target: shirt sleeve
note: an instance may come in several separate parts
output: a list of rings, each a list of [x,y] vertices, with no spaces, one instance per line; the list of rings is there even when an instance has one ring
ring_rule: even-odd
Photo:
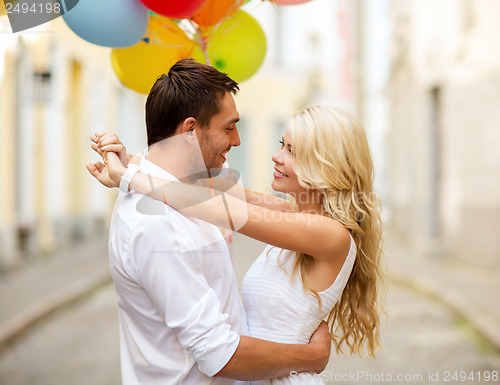
[[[181,344],[194,358],[202,372],[209,376],[213,376],[223,368],[237,349],[240,338],[226,321],[228,315],[223,313],[220,301],[215,292],[209,285],[199,258],[220,258],[220,255],[203,255],[201,250],[180,253],[178,244],[179,240],[171,223],[160,216],[156,216],[138,224],[131,243],[133,255],[137,271],[137,280],[150,296],[166,325],[176,333]]]

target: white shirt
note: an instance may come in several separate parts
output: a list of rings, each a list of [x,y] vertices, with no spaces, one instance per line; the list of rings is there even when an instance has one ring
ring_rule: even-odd
[[[243,308],[239,297],[236,279],[227,246],[218,228],[201,220],[185,216],[161,202],[136,192],[126,194],[120,193],[111,220],[109,245],[111,274],[115,284],[119,309],[121,363],[123,384],[171,385],[235,384],[240,382],[229,379],[209,377],[220,371],[233,355],[239,343],[239,335],[248,335]],[[140,172],[164,179],[179,182],[173,176],[143,157],[140,164]]]

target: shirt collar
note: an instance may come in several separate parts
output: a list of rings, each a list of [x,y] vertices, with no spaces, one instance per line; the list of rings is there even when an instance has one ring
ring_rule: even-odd
[[[180,182],[177,178],[162,168],[148,160],[146,157],[148,155],[143,155],[139,165],[139,168],[142,173],[153,177],[157,177],[166,180]]]

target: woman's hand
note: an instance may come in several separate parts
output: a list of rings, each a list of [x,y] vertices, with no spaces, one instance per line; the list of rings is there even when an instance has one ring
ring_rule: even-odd
[[[105,164],[101,162],[89,163],[86,166],[89,172],[102,184],[107,187],[111,188],[115,187],[119,187],[121,179],[127,168],[123,165],[118,156],[115,152],[109,152],[104,150],[101,151]]]
[[[116,134],[109,132],[104,132],[102,133],[97,133],[89,139],[94,143],[91,143],[91,148],[95,151],[102,157],[104,157],[104,151],[108,152],[110,151],[114,152],[118,155],[120,160],[125,167],[127,166],[129,160],[132,156],[127,154],[125,147]]]

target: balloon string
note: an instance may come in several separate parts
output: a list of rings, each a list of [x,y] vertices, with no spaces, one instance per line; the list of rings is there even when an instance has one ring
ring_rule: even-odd
[[[202,28],[193,21],[191,20],[187,20],[189,24],[194,31],[192,38],[192,41],[199,46],[201,50],[205,60],[205,64],[210,65],[210,59],[208,54],[207,47],[208,38],[203,32]]]
[[[201,36],[201,49],[203,54],[205,58],[205,64],[210,65],[211,65],[210,59],[207,48],[208,40],[208,38]]]
[[[209,33],[207,34],[205,29],[191,20],[188,21],[195,32],[191,40],[195,43],[199,45],[205,60],[205,64],[211,65],[208,49],[212,37],[215,31],[220,27],[222,23],[228,19],[235,17],[231,15],[236,7],[236,14],[244,1],[239,2],[235,2],[233,6],[229,8],[225,16],[224,16],[212,27],[208,29]],[[175,34],[179,34],[179,32],[160,22],[159,23],[162,27],[175,33]],[[223,35],[229,32],[240,23],[238,22],[223,32]],[[157,38],[153,40],[163,42],[163,40],[159,37],[157,33],[153,33],[151,37]],[[182,47],[187,45],[176,45],[160,44],[169,47]],[[186,33],[182,28],[181,30]]]
[[[269,0],[261,0],[260,2],[252,3],[253,7],[249,7],[248,13],[252,14],[256,10],[257,10],[262,7],[265,1],[269,1],[271,4],[275,5],[277,5]]]
[[[227,12],[215,25],[212,30],[213,31],[220,27],[221,24],[226,20],[235,16],[232,16],[233,10],[235,15],[240,9],[243,2],[242,0],[234,3],[227,11]],[[228,31],[224,32],[227,33]]]
[[[238,6],[238,2],[235,2],[232,7],[230,7],[227,11],[227,12],[219,21],[214,27],[214,30],[218,28],[222,22],[229,18],[232,13],[236,14],[240,8],[243,2],[242,0]]]
[[[213,35],[215,32],[220,26],[222,22],[228,19],[235,18],[235,16],[230,15],[232,16],[225,16],[214,26],[213,26],[208,35],[204,34],[203,35],[202,29],[200,34],[201,38],[201,47],[203,52],[207,51],[210,44],[210,40]],[[227,34],[229,32],[234,28],[241,22],[239,21],[233,25],[229,28],[225,30],[222,34],[223,35]],[[200,31],[200,29],[198,26],[198,30]]]

